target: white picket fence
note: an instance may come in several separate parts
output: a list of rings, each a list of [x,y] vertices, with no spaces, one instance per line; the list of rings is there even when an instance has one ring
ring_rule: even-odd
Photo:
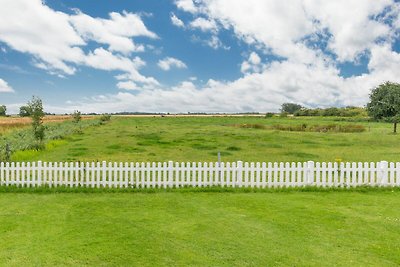
[[[375,163],[327,163],[323,162],[273,163],[224,162],[218,163],[179,163],[170,161],[161,163],[120,163],[94,162],[90,163],[74,162],[56,163],[40,162],[21,162],[0,163],[0,185],[5,186],[15,185],[25,187],[47,186],[52,187],[64,186],[73,187],[90,187],[101,188],[106,187],[160,188],[183,187],[207,187],[211,186],[230,187],[254,187],[258,188],[273,187],[301,187],[306,186],[329,187],[385,186],[400,186],[400,162],[395,163],[383,161]]]

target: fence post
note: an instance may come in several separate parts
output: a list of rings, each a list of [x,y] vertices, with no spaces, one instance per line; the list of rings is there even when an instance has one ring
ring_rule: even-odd
[[[173,161],[169,161],[168,164],[168,187],[171,187],[169,188],[173,187]]]
[[[315,170],[314,166],[314,162],[312,161],[308,161],[307,164],[307,173],[308,183],[306,183],[310,186],[312,186],[314,183],[314,170]]]
[[[42,161],[38,161],[37,168],[37,186],[41,186],[42,184]]]
[[[386,161],[381,161],[380,164],[381,179],[381,183],[380,186],[387,186],[388,182],[388,162]]]
[[[243,167],[243,163],[242,161],[238,161],[237,164],[237,174],[236,179],[237,177],[237,183],[239,187],[242,187],[242,183]]]

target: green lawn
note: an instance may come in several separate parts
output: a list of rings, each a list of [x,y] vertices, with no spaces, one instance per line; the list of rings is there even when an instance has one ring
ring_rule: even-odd
[[[29,161],[33,160],[54,161],[143,161],[217,161],[217,152],[221,152],[223,161],[305,161],[309,160],[320,161],[334,161],[339,158],[345,161],[378,161],[382,160],[395,161],[400,160],[400,135],[391,134],[392,125],[387,123],[353,122],[338,122],[336,118],[284,118],[240,117],[157,117],[144,118],[131,117],[115,117],[107,125],[93,126],[85,129],[83,134],[70,136],[64,139],[50,142],[45,151],[25,151],[15,153],[12,159],[16,161]],[[355,124],[364,126],[367,131],[360,133],[289,132],[273,130],[272,126],[278,124],[283,125],[302,125]],[[239,128],[233,125],[254,124],[264,125],[266,129]]]
[[[28,265],[49,266],[61,265],[78,266],[86,265],[151,266],[319,266],[398,266],[400,262],[400,191],[375,191],[365,192],[286,192],[272,193],[172,192],[142,193],[4,193],[0,194],[0,266],[24,266]]]

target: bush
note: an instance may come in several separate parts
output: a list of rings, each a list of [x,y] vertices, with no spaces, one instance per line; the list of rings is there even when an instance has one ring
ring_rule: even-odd
[[[267,113],[266,113],[265,117],[268,118],[270,118],[274,116],[276,114],[269,112]]]
[[[103,114],[100,118],[101,123],[102,122],[106,122],[111,120],[111,115],[107,114]]]
[[[73,112],[71,116],[72,116],[74,124],[75,123],[79,123],[81,120],[81,112],[77,110]]]

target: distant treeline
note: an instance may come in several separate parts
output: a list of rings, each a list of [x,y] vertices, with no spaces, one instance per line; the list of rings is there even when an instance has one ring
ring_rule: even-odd
[[[298,104],[292,103],[284,103],[281,107],[281,115],[290,114],[297,116],[325,116],[348,117],[367,117],[368,115],[366,108],[360,107],[349,106],[345,107],[340,107],[318,108],[305,108]]]

